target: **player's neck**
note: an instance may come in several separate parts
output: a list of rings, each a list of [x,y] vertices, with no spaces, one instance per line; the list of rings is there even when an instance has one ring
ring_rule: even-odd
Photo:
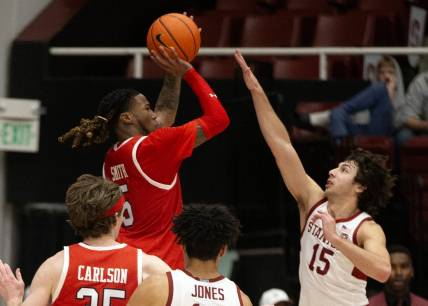
[[[328,209],[330,214],[336,219],[341,219],[350,217],[354,215],[359,211],[358,207],[357,200],[352,198],[346,199],[341,199],[334,197],[329,197],[328,200]]]
[[[120,143],[121,142],[129,138],[133,137],[137,135],[143,135],[147,134],[143,131],[141,131],[134,126],[129,126],[127,127],[120,127],[116,129],[116,133],[117,139]]]
[[[220,275],[218,271],[218,265],[217,261],[213,260],[206,261],[198,260],[200,259],[189,258],[187,263],[186,270],[189,271],[192,275],[201,279],[212,279],[217,277]]]
[[[112,234],[108,234],[100,237],[95,238],[89,237],[83,239],[83,243],[88,245],[91,246],[110,246],[118,244],[117,240],[116,242],[113,235]]]

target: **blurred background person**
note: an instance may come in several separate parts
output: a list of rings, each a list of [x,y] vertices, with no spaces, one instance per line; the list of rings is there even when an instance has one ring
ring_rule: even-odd
[[[390,278],[386,283],[383,291],[373,296],[369,300],[369,306],[428,306],[428,301],[410,291],[410,285],[414,275],[414,270],[410,251],[405,247],[401,245],[393,245],[388,248],[390,256],[392,269]]]
[[[270,289],[265,291],[262,295],[259,302],[259,306],[265,306],[269,305],[280,306],[289,306],[294,305],[293,301],[290,299],[288,295],[284,290],[276,288],[272,288]]]

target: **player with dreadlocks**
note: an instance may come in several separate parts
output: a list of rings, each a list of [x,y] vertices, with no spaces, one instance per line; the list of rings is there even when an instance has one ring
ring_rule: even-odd
[[[176,233],[178,242],[184,247],[187,257],[185,270],[176,270],[151,276],[144,281],[135,291],[127,306],[161,306],[166,305],[179,306],[198,305],[235,306],[242,305],[247,306],[252,305],[250,299],[240,290],[236,284],[223,276],[218,271],[220,259],[236,241],[240,231],[240,223],[224,206],[199,204],[186,206],[181,214],[174,219],[173,231]]]
[[[230,124],[227,114],[211,88],[189,63],[180,59],[174,49],[161,48],[160,52],[152,51],[151,57],[161,68],[174,77],[166,78],[164,86],[160,94],[161,98],[157,104],[154,111],[150,108],[150,104],[144,95],[132,89],[119,89],[108,94],[100,103],[97,115],[91,120],[82,120],[80,126],[72,129],[58,140],[62,143],[73,137],[73,147],[103,142],[107,139],[109,130],[115,133],[118,141],[106,154],[103,169],[103,175],[120,186],[126,198],[123,224],[118,240],[139,248],[147,253],[158,256],[174,268],[184,268],[184,256],[182,248],[175,242],[175,236],[171,231],[173,217],[182,211],[182,200],[181,189],[177,173],[184,159],[191,156],[193,149],[224,130]],[[202,116],[183,125],[170,128],[175,119],[180,89],[179,81],[175,81],[173,86],[168,86],[172,79],[176,80],[183,77],[198,98],[203,112]]]

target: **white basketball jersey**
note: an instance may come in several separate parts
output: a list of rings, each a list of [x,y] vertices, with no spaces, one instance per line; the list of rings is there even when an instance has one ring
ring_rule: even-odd
[[[170,272],[167,272],[169,287],[169,293],[168,300],[166,305],[179,306],[238,306],[243,305],[239,287],[233,282],[223,276],[209,280],[201,280],[195,277],[191,276],[189,272],[180,270],[174,270]]]
[[[324,306],[347,306],[368,305],[368,301],[366,295],[366,276],[354,266],[352,262],[339,251],[324,237],[321,220],[319,219],[315,222],[312,221],[313,215],[319,211],[327,211],[327,201],[317,204],[311,209],[302,232],[300,258],[299,275],[301,286],[299,306],[311,306],[315,305]],[[336,220],[336,229],[338,234],[344,239],[346,239],[357,245],[357,232],[361,224],[365,221],[373,219],[366,213],[360,212],[348,218]]]

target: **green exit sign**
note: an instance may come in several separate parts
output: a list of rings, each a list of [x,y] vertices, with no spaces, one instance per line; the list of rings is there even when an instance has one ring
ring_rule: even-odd
[[[40,107],[40,101],[8,98],[0,98],[0,151],[31,152],[37,152],[39,148]]]

